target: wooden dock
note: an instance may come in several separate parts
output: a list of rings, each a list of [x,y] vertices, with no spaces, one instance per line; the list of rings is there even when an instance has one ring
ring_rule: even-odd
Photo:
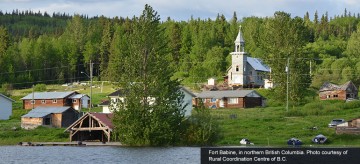
[[[119,142],[85,142],[86,141],[82,142],[75,141],[71,142],[21,142],[17,144],[20,146],[121,146],[123,145]]]

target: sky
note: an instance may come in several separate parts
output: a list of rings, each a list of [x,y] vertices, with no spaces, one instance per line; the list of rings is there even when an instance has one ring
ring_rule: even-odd
[[[165,21],[169,17],[174,20],[179,21],[185,21],[190,20],[190,17],[204,19],[215,19],[218,14],[223,14],[229,21],[232,17],[235,11],[239,20],[244,17],[256,16],[259,17],[270,17],[277,11],[283,11],[291,14],[292,17],[298,16],[303,17],[307,11],[312,18],[316,10],[320,16],[328,12],[329,17],[333,17],[335,15],[340,15],[344,13],[345,8],[352,13],[356,13],[360,12],[360,0],[0,0],[0,10],[3,12],[11,12],[15,9],[24,10],[28,10],[46,12],[52,15],[52,13],[66,13],[71,15],[76,14],[87,15],[90,17],[103,15],[107,17],[112,18],[116,16],[121,17],[130,17],[142,15],[141,14],[144,8],[145,4],[149,4],[160,16],[161,20]]]

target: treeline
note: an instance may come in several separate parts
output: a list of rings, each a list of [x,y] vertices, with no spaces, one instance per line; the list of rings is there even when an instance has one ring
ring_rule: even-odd
[[[73,17],[68,14],[54,13],[51,15],[46,12],[43,13],[39,12],[34,12],[30,10],[21,11],[17,10],[13,10],[12,12],[4,12],[0,11],[0,25],[8,29],[9,34],[11,34],[11,38],[13,42],[17,42],[24,38],[24,37],[33,39],[45,34],[57,36],[61,35],[63,33],[67,23],[67,20],[69,20]]]
[[[360,33],[358,29],[359,19],[359,14],[352,14],[345,9],[344,13],[331,17],[326,13],[320,15],[316,12],[311,20],[309,13],[305,13],[303,18],[293,17],[289,14],[284,12],[276,12],[270,17],[247,17],[239,19],[235,13],[229,21],[220,13],[215,20],[191,18],[187,21],[174,21],[170,18],[160,23],[160,27],[164,36],[165,57],[169,62],[165,67],[176,69],[172,77],[182,80],[182,83],[189,85],[205,82],[207,78],[212,77],[222,78],[230,64],[230,57],[229,53],[233,51],[235,38],[241,25],[246,45],[245,49],[251,56],[260,58],[272,68],[272,77],[283,93],[286,76],[285,67],[289,62],[290,74],[290,82],[292,89],[292,100],[301,99],[301,93],[295,88],[319,87],[323,82],[328,81],[340,84],[352,79],[356,85],[360,85],[360,62],[358,50]],[[37,83],[62,83],[89,79],[86,75],[80,73],[83,71],[89,73],[90,59],[94,64],[94,75],[99,80],[106,80],[123,82],[127,79],[121,79],[122,65],[127,64],[122,61],[123,57],[130,49],[132,43],[128,42],[128,36],[133,33],[134,18],[124,18],[120,17],[108,18],[103,16],[90,18],[80,15],[69,16],[65,14],[55,13],[51,16],[46,13],[36,13],[16,10],[11,13],[0,13],[0,84],[11,84],[15,87],[27,87]]]

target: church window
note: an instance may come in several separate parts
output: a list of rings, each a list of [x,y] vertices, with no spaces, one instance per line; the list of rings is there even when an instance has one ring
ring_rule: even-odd
[[[240,71],[239,70],[239,66],[236,66],[236,72]]]

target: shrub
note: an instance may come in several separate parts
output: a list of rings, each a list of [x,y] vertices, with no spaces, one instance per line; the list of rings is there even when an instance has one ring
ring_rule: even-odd
[[[36,84],[34,87],[34,91],[37,91],[42,92],[47,90],[45,89],[47,89],[45,84]]]
[[[184,144],[191,145],[212,145],[220,138],[219,133],[220,130],[214,118],[213,119],[210,113],[210,109],[204,107],[202,108],[196,108],[195,107],[194,112],[185,122],[184,127],[186,127],[185,134],[183,138],[183,140]]]

